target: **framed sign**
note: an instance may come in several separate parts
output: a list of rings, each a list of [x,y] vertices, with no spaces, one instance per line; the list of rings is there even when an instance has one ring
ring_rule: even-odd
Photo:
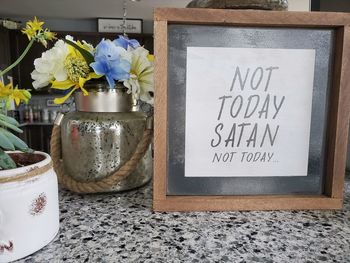
[[[98,32],[111,33],[123,33],[123,19],[121,18],[99,18],[97,19],[98,23]],[[141,19],[127,19],[126,22],[126,33],[142,33],[143,20]]]
[[[350,15],[343,13],[324,13],[190,9],[155,9],[155,142],[154,207],[155,211],[192,211],[299,209],[340,209],[342,205],[350,99],[349,89],[350,29]]]

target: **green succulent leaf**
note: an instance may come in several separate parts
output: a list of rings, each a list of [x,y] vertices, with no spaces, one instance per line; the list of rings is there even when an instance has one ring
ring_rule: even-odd
[[[16,119],[13,118],[8,116],[1,113],[0,114],[0,120],[2,120],[15,126],[19,126],[19,124]]]
[[[24,132],[15,125],[5,121],[4,120],[0,118],[0,126],[2,126],[10,129],[19,133],[20,133]]]
[[[66,43],[72,46],[79,51],[84,58],[87,64],[89,65],[94,62],[94,56],[88,51],[82,48],[75,43],[69,40],[65,39],[63,39]]]
[[[8,154],[6,154],[1,148],[0,150],[0,167],[3,169],[11,169],[16,168],[16,164],[15,163]]]
[[[15,147],[11,141],[7,138],[3,132],[3,130],[0,130],[0,146],[2,149],[9,150],[13,150],[14,152],[15,148]]]
[[[28,147],[28,148],[21,150],[22,152],[27,153],[34,153],[34,150]]]
[[[14,146],[17,150],[28,152],[26,151],[30,150],[26,143],[22,140],[10,132],[2,128],[0,128],[0,133],[3,133],[7,138]]]

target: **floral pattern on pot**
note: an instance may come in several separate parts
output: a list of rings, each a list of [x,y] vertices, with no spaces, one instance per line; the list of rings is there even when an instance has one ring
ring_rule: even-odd
[[[13,242],[11,241],[5,242],[1,240],[0,241],[0,254],[4,253],[5,252],[12,252],[14,247]]]
[[[30,209],[30,213],[32,216],[36,216],[42,214],[45,209],[45,208],[47,204],[47,197],[45,193],[41,193],[37,198],[32,201]]]

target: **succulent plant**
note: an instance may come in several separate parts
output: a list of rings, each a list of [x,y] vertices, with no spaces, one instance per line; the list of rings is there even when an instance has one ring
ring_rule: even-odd
[[[13,118],[0,113],[0,169],[11,169],[16,168],[16,163],[12,159],[5,151],[8,150],[12,151],[17,150],[24,152],[29,152],[33,151],[27,146],[27,144],[15,135],[12,133],[15,132],[22,133],[22,131],[19,127],[19,123]]]

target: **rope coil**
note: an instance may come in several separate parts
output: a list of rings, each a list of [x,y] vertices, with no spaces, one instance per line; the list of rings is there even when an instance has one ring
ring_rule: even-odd
[[[81,193],[92,193],[103,192],[110,189],[129,175],[135,170],[139,162],[143,157],[149,147],[152,139],[153,133],[152,128],[146,128],[139,143],[130,159],[123,164],[119,169],[110,175],[98,181],[88,182],[81,182],[76,180],[65,173],[64,167],[63,163],[61,159],[61,129],[59,125],[55,124],[53,128],[52,133],[50,144],[51,155],[53,162],[53,166],[56,173],[58,177],[59,183],[68,189],[74,192]]]

